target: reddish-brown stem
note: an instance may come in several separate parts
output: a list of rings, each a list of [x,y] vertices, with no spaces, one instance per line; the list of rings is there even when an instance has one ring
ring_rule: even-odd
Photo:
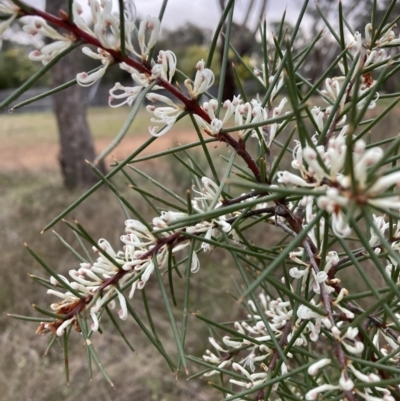
[[[246,193],[238,197],[226,200],[222,200],[221,203],[222,203],[222,207],[230,205],[239,203],[250,198],[255,197],[261,196],[263,195],[267,195],[267,193],[262,193],[254,191],[248,193]]]
[[[82,30],[74,24],[63,18],[59,18],[51,14],[33,7],[29,7],[30,12],[22,11],[26,15],[35,15],[41,17],[48,22],[73,34],[77,40],[82,40],[88,44],[101,48],[108,52],[113,58],[116,63],[121,63],[123,62],[149,77],[151,76],[151,66],[133,59],[127,55],[123,56],[119,50],[106,48],[101,44],[97,38]],[[194,100],[187,96],[165,79],[158,77],[156,82],[182,102],[189,113],[198,115],[208,123],[212,122],[206,111],[197,104]],[[257,182],[261,182],[261,175],[258,166],[246,149],[244,141],[240,140],[238,141],[233,138],[227,133],[221,133],[216,136],[219,140],[228,144],[233,148],[244,161],[252,172]]]
[[[100,294],[107,288],[114,285],[117,285],[121,278],[132,271],[120,269],[116,274],[105,280],[101,284],[94,294],[89,294],[76,301],[76,302],[68,312],[64,313],[60,313],[60,317],[59,320],[60,324],[64,321],[69,319],[76,315],[81,313],[92,300],[96,294]],[[174,233],[166,237],[158,239],[158,240],[154,247],[136,258],[139,260],[144,260],[157,254],[160,249],[165,246],[174,246],[189,239],[184,235],[185,229]],[[259,215],[266,213],[275,213],[275,207],[270,207],[247,212],[243,217],[249,217]],[[238,217],[234,217],[226,221],[232,224]],[[199,235],[202,233],[195,233],[192,235]]]
[[[259,168],[255,161],[247,151],[246,149],[246,145],[243,139],[236,140],[228,134],[224,133],[220,133],[215,136],[222,142],[224,142],[231,146],[242,159],[244,160],[248,167],[252,172],[257,182],[262,183],[261,174]]]

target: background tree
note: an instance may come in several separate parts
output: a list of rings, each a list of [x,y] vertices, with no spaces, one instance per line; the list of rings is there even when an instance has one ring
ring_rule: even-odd
[[[178,60],[181,60],[180,66],[180,70],[188,76],[190,77],[195,75],[196,69],[192,59],[206,59],[208,51],[208,46],[211,41],[212,32],[189,22],[184,25],[173,30],[165,30],[163,29],[161,38],[155,47],[154,53],[157,54],[161,50],[167,48],[174,52]],[[215,68],[217,66],[218,60],[213,60]]]
[[[84,160],[94,161],[96,155],[93,140],[86,116],[86,109],[81,86],[75,85],[67,89],[53,95],[54,109],[57,121],[60,144],[60,148],[59,161],[64,184],[67,188],[86,187],[91,185],[98,180],[91,169]],[[64,83],[69,79],[73,79],[79,70],[78,59],[75,53],[71,53],[59,61],[51,71],[52,83],[54,87],[58,86]],[[66,4],[64,0],[52,0],[47,2],[46,8],[48,12],[58,15],[61,8],[65,7]],[[105,168],[102,162],[99,167],[104,172]]]
[[[262,20],[265,14],[268,0],[262,0],[258,1],[250,0],[246,2],[241,2],[240,6],[242,7],[240,14],[244,16],[241,21],[235,21],[232,27],[231,38],[232,43],[240,56],[243,57],[252,53],[257,44],[255,39],[258,28],[258,22]],[[232,65],[234,58],[228,57],[226,69],[225,82],[223,94],[223,99],[233,99],[233,97],[236,93],[236,87],[235,78]],[[221,37],[219,50],[220,60],[223,60],[224,44],[225,43],[224,36]],[[226,0],[217,0],[222,14],[226,5]],[[252,27],[249,26],[250,18],[252,15],[256,22]],[[223,31],[225,34],[225,27]]]

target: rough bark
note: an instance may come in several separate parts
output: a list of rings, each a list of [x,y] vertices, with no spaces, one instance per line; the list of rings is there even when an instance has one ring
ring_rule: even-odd
[[[68,188],[88,187],[99,180],[90,167],[86,164],[85,160],[93,161],[95,158],[95,152],[93,140],[89,126],[86,117],[86,109],[81,87],[75,85],[52,96],[57,121],[60,144],[60,148],[59,161],[64,184]],[[54,87],[58,86],[75,77],[79,71],[79,63],[75,53],[73,51],[53,67],[51,71],[52,82]],[[65,7],[67,3],[63,0],[48,0],[46,8],[48,12],[58,15],[60,9]],[[104,165],[100,165],[100,169],[104,171]]]

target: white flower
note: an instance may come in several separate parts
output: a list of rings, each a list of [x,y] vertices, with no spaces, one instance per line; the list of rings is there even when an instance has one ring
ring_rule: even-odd
[[[139,86],[144,87],[148,86],[149,82],[149,80],[145,73],[141,73],[133,67],[129,65],[124,62],[123,62],[119,64],[120,69],[124,70],[130,74],[134,82]],[[155,86],[154,89],[158,89],[161,87]]]
[[[211,344],[217,351],[227,353],[228,351],[224,349],[217,343],[213,337],[209,337],[208,339]]]
[[[324,124],[323,121],[325,114],[321,109],[320,107],[314,106],[311,110],[311,115],[312,115],[317,126],[319,131],[321,132],[323,129]]]
[[[158,56],[157,61],[161,67],[160,74],[161,72],[161,77],[169,82],[171,82],[174,75],[176,71],[176,67],[177,61],[175,54],[172,51],[168,50],[165,51],[161,50]]]
[[[20,9],[10,1],[6,0],[3,0],[0,4],[0,13],[8,16],[10,17],[4,20],[0,20],[0,51],[2,47],[2,42],[1,37],[6,30],[10,27],[13,22],[17,17],[19,13]]]
[[[392,29],[395,25],[391,27],[389,26],[382,36],[381,38],[380,38],[375,42],[376,46],[375,48],[380,47],[386,46],[390,44],[391,45],[398,44],[400,43],[400,39],[395,39],[395,34],[393,30]]]
[[[202,176],[201,181],[203,185],[201,192],[196,190],[192,188],[194,192],[200,195],[200,197],[195,197],[193,201],[192,202],[194,208],[199,211],[202,211],[202,207],[200,202],[199,201],[205,200],[213,202],[217,194],[218,190],[218,186],[214,181],[207,177],[203,177]],[[219,202],[216,206],[218,207],[220,204]]]
[[[351,229],[347,222],[346,222],[344,213],[340,210],[337,212],[332,213],[332,229],[335,235],[343,238],[349,236],[351,233]]]
[[[188,88],[189,96],[194,99],[201,94],[205,92],[213,85],[215,78],[214,74],[209,68],[205,68],[205,64],[203,60],[200,60],[196,65],[197,70],[194,82],[189,79],[185,80],[184,84]]]
[[[57,310],[65,306],[66,302],[63,302],[66,301],[70,301],[67,303],[73,303],[79,300],[79,298],[69,292],[64,293],[50,289],[47,289],[47,294],[53,295],[63,299],[63,300],[65,300],[59,304],[52,304],[52,308],[53,310]]]
[[[294,174],[287,171],[280,171],[277,173],[278,179],[278,183],[291,184],[296,186],[309,187],[314,187],[314,185],[315,184],[306,182],[304,179]]]
[[[297,310],[297,316],[301,319],[306,320],[315,318],[317,319],[322,318],[322,316],[315,312],[314,312],[308,307],[304,305],[300,305],[298,309]]]
[[[82,6],[78,2],[73,2],[73,15],[74,23],[82,30],[88,34],[96,37],[105,48],[119,50],[121,45],[120,41],[121,37],[120,32],[120,17],[119,12],[112,12],[113,2],[110,0],[88,0],[91,14],[90,23],[89,25],[82,16],[83,12]],[[137,55],[132,45],[132,41],[131,37],[136,28],[134,23],[136,19],[130,13],[129,8],[125,8],[124,12],[125,40],[127,49]]]
[[[374,214],[372,216],[375,224],[378,229],[381,233],[383,235],[389,227],[389,223],[385,221],[385,216],[378,216]],[[380,242],[379,238],[375,232],[374,228],[370,228],[370,233],[371,237],[369,241],[369,245],[372,247],[380,246]]]
[[[100,4],[101,4],[101,9],[99,9],[97,1],[93,0],[88,0],[91,5],[95,4],[92,14],[94,17],[94,26],[93,30],[95,36],[105,48],[120,49],[120,36],[119,19],[119,15],[115,13],[112,13],[112,0],[102,0]]]
[[[229,120],[235,111],[236,107],[237,99],[233,101],[227,100],[224,102],[222,107],[225,111],[224,116],[222,120],[217,117],[215,113],[218,107],[218,103],[215,99],[211,99],[207,102],[204,102],[202,107],[208,114],[210,118],[211,122],[210,124],[197,115],[193,115],[199,126],[205,130],[209,135],[214,135],[219,133],[223,127],[225,123]]]
[[[58,40],[65,40],[66,38],[62,35],[58,33],[55,29],[48,25],[48,24],[43,18],[39,17],[32,17],[27,24],[23,26],[23,30],[28,33],[32,35],[40,34],[51,39]]]
[[[386,190],[393,185],[400,186],[400,171],[396,171],[398,172],[391,173],[387,175],[385,175],[379,178],[370,188],[368,192],[371,193],[376,193],[378,194]]]
[[[324,269],[325,272],[329,273],[329,271],[332,267],[336,266],[339,261],[339,257],[337,252],[335,251],[331,251],[327,253],[325,262],[326,262]]]
[[[309,391],[306,395],[306,400],[315,400],[317,399],[319,394],[326,391],[334,390],[339,389],[339,386],[328,384],[324,384],[322,385],[317,387]]]
[[[355,327],[349,327],[346,332],[341,338],[340,334],[340,330],[335,326],[330,330],[335,338],[340,341],[347,351],[353,354],[357,355],[361,354],[364,350],[364,344],[360,341],[354,341],[358,334],[358,329]],[[347,339],[351,340],[351,344],[345,341],[343,341]]]
[[[309,366],[308,371],[307,371],[310,376],[314,376],[318,374],[319,370],[328,365],[331,363],[331,359],[329,358],[324,358],[320,360]]]
[[[326,327],[330,327],[330,322],[327,318],[322,316],[315,312],[314,312],[308,307],[304,305],[300,305],[297,311],[297,315],[300,319],[305,320],[309,320],[308,325],[307,325],[310,331],[310,340],[314,342],[318,340],[322,325]],[[311,303],[315,304],[314,300],[311,300]],[[312,322],[311,319],[315,319],[315,323]]]
[[[49,26],[45,20],[38,17],[33,17],[23,28],[24,31],[32,35],[40,34],[51,39],[54,39],[55,41],[44,46],[39,50],[34,50],[29,54],[29,58],[34,61],[41,61],[45,65],[48,63],[58,55],[70,47],[74,40],[72,36],[66,36],[59,34],[56,30]]]
[[[240,127],[247,124],[252,123],[256,123],[267,119],[267,114],[265,110],[260,105],[248,102],[244,104],[239,104],[235,109],[235,124],[238,128],[237,134],[239,138],[241,138],[250,132],[253,132],[253,128],[247,129],[241,129]],[[252,136],[257,137],[255,131]]]
[[[67,328],[75,319],[75,317],[72,318],[67,320],[66,320],[59,326],[56,332],[57,336],[62,336],[64,334],[65,328]]]
[[[216,198],[219,188],[217,184],[207,177],[202,177],[201,181],[203,185],[202,191],[198,191],[193,188],[193,191],[200,195],[199,197],[195,197],[192,201],[193,208],[200,213],[203,213],[208,210],[208,203],[215,203],[214,208],[219,208],[221,205],[220,199],[216,200]],[[222,215],[217,218],[210,221],[204,221],[186,229],[187,233],[200,233],[205,232],[204,239],[210,240],[212,236],[216,237],[218,234],[218,228],[227,233],[231,231],[231,225],[226,220],[226,216]],[[211,246],[208,242],[203,242],[201,246],[204,251],[211,251]]]
[[[355,376],[360,380],[364,382],[377,382],[381,380],[379,376],[373,373],[371,373],[367,375],[356,369],[352,363],[351,363],[347,365],[352,371]]]
[[[350,391],[354,389],[354,383],[348,376],[346,371],[342,371],[339,381],[340,388],[345,391]]]
[[[296,279],[299,279],[303,277],[304,276],[308,275],[309,271],[309,269],[300,270],[296,267],[294,267],[289,270],[289,275],[292,277]]]
[[[278,123],[274,123],[269,125],[265,125],[262,134],[262,139],[268,149],[270,147],[275,137],[278,130],[283,123],[279,124]],[[252,111],[253,119],[248,122],[254,123],[269,119],[268,118],[268,113],[266,109],[261,107],[261,103],[260,103],[254,99],[250,102],[253,108]],[[271,118],[276,118],[281,114],[284,107],[287,102],[287,98],[282,98],[282,99],[278,106],[273,109],[272,113]],[[252,131],[252,137],[258,138],[257,131],[250,129],[246,130],[239,131],[239,137],[242,137],[246,132]]]
[[[93,31],[92,31],[86,23],[84,19],[81,15],[83,14],[83,10],[82,5],[75,1],[73,3],[73,9],[72,7],[74,23],[82,30],[87,33],[94,35]]]
[[[158,118],[151,118],[151,122],[164,124],[164,127],[154,126],[156,127],[149,127],[149,131],[151,135],[157,137],[162,135],[169,131],[171,127],[172,127],[183,110],[183,106],[176,104],[166,96],[160,95],[153,93],[146,94],[146,98],[153,102],[160,101],[168,105],[169,107],[157,107],[150,105],[146,106],[146,110],[154,114]]]
[[[102,78],[106,71],[109,65],[113,62],[113,58],[109,53],[104,50],[100,48],[97,49],[97,53],[93,52],[89,47],[82,48],[82,52],[88,56],[94,59],[100,60],[103,66],[98,70],[90,75],[84,72],[77,74],[76,78],[79,85],[85,87],[93,85],[97,81]]]
[[[70,46],[72,42],[68,40],[62,41],[57,41],[44,46],[39,50],[35,50],[29,53],[29,59],[33,61],[41,61],[45,65],[47,64]]]
[[[128,315],[126,300],[123,294],[117,289],[116,290],[120,304],[121,308],[118,314],[119,314],[119,316],[122,320],[126,320]]]
[[[125,104],[131,106],[138,96],[143,88],[140,86],[130,87],[126,87],[122,86],[118,81],[114,86],[109,92],[110,96],[109,97],[109,106],[114,108],[119,107]],[[126,99],[120,103],[115,105],[111,104],[114,99]],[[115,91],[120,91],[123,93],[116,94]]]
[[[138,33],[138,41],[140,49],[140,55],[143,61],[146,61],[148,57],[150,51],[154,46],[157,42],[159,36],[160,28],[160,21],[157,17],[153,17],[147,16],[140,23]],[[150,31],[150,35],[148,40],[146,44],[146,31]]]

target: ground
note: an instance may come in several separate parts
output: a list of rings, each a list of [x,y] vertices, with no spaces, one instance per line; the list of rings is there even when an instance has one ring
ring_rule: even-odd
[[[39,143],[33,144],[28,147],[25,144],[17,143],[13,140],[8,141],[4,140],[1,144],[0,151],[0,170],[4,171],[27,170],[34,172],[46,170],[53,170],[58,168],[58,161],[59,145],[56,143]],[[147,148],[141,155],[146,155],[167,149],[178,143],[186,143],[196,138],[191,132],[188,136],[184,131],[174,131],[165,136],[160,137]],[[106,159],[108,164],[112,163],[113,156],[118,160],[122,160],[130,154],[133,150],[139,146],[149,138],[149,134],[146,133],[138,135],[126,137],[118,147],[112,151],[111,155]],[[111,139],[103,138],[95,138],[96,153],[98,154],[109,145]]]
[[[0,122],[0,171],[16,171],[27,170],[33,172],[58,169],[58,159],[59,147],[55,122],[54,118],[51,113],[16,113],[12,115],[0,115]],[[88,116],[95,141],[96,150],[98,154],[108,146],[122,125],[129,111],[129,108],[117,110],[108,109],[106,114],[103,109],[96,108],[90,110]],[[119,145],[108,157],[107,164],[111,163],[114,157],[118,160],[122,160],[150,137],[147,126],[150,122],[150,115],[143,110],[139,114],[137,119]],[[146,155],[167,149],[180,143],[187,143],[194,140],[197,136],[193,129],[188,129],[188,121],[183,121],[175,128],[152,143],[141,155]]]

